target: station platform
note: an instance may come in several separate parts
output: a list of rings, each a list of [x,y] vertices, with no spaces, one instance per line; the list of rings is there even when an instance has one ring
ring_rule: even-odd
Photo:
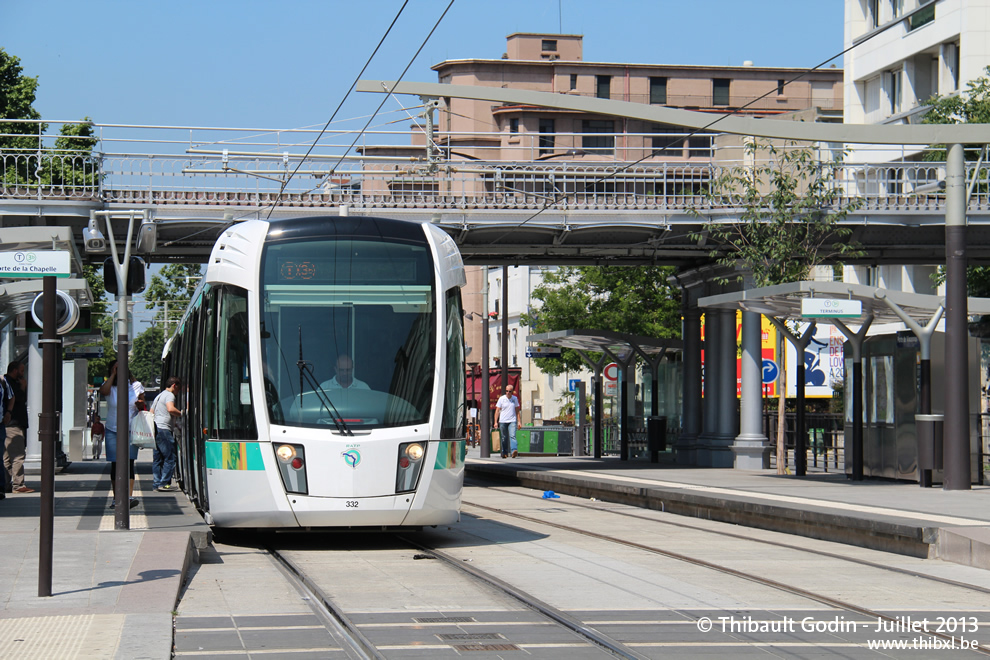
[[[167,493],[152,491],[151,450],[141,450],[136,465],[135,495],[140,503],[130,510],[130,530],[114,530],[114,510],[108,507],[110,500],[109,464],[103,460],[75,462],[55,475],[55,510],[53,544],[52,597],[38,597],[39,554],[40,476],[28,475],[25,483],[37,492],[25,494],[8,494],[0,503],[0,658],[157,659],[172,657],[173,614],[188,568],[210,541],[210,530],[182,492]]]
[[[619,503],[865,547],[922,558],[934,558],[990,570],[990,486],[974,486],[970,491],[946,491],[939,488],[921,488],[915,483],[872,479],[854,483],[841,472],[814,471],[803,477],[776,474],[776,470],[756,471],[683,467],[640,460],[623,462],[616,458],[524,456],[515,459],[481,458],[478,448],[469,449],[466,463],[467,479],[494,480],[536,489]]]

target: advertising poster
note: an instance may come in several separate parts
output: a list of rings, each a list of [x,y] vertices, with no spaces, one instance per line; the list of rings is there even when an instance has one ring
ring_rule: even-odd
[[[805,396],[809,398],[829,398],[833,396],[832,383],[843,383],[844,373],[843,344],[846,338],[830,323],[818,323],[803,357],[805,366]],[[765,316],[761,316],[761,340],[763,363],[763,396],[773,398],[778,395],[779,372],[780,364],[776,355],[777,330]],[[797,393],[797,359],[794,345],[785,341],[787,378],[787,397],[794,398]],[[741,393],[740,377],[741,365],[741,352],[739,345],[741,338],[741,312],[736,313],[736,332],[737,354],[736,384],[737,396]],[[804,333],[809,324],[804,323],[792,324],[788,325],[796,336]],[[705,354],[702,350],[702,379],[704,383],[704,366]],[[702,340],[705,338],[704,316],[701,323]]]
[[[843,383],[844,373],[843,345],[845,341],[844,335],[831,323],[819,322],[803,356],[805,368],[805,396],[809,398],[831,398],[833,394],[832,383]],[[788,341],[786,346],[788,379],[787,386],[787,397],[792,398],[797,396],[797,358],[794,346]],[[798,323],[795,335],[802,335],[808,327],[808,323]]]

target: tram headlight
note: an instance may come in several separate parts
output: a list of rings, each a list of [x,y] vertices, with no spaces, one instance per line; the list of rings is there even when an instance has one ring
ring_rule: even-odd
[[[416,489],[421,474],[427,447],[426,443],[418,442],[399,444],[396,485],[396,493],[410,492]]]
[[[308,488],[307,475],[305,467],[305,453],[303,445],[281,444],[275,448],[279,470],[286,493],[308,494]]]

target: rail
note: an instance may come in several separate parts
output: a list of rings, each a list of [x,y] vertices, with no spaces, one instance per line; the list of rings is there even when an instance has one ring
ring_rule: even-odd
[[[714,205],[705,195],[707,184],[721,171],[719,165],[664,162],[637,165],[565,163],[555,164],[447,161],[430,173],[426,164],[413,161],[363,162],[332,170],[315,170],[296,175],[282,188],[292,165],[259,158],[225,162],[220,158],[123,155],[87,156],[50,152],[43,155],[0,153],[0,200],[79,200],[141,205],[198,204],[261,206],[274,203],[277,198],[286,205],[314,206],[348,204],[371,208],[492,209],[539,209],[546,205],[559,209],[649,210],[680,212],[695,208],[733,208],[731,198]],[[844,202],[856,197],[863,202],[859,212],[942,213],[946,204],[943,193],[912,191],[944,178],[944,165],[935,162],[844,166],[837,184],[845,191]],[[983,167],[969,209],[970,214],[990,213],[989,170]]]
[[[423,148],[364,146],[361,153],[343,156],[324,146],[304,161],[302,148],[249,141],[183,145],[188,154],[166,154],[97,152],[92,155],[43,145],[35,149],[0,149],[0,200],[79,201],[140,206],[209,205],[260,207],[278,202],[291,207],[350,205],[366,208],[417,208],[445,210],[591,210],[656,212],[682,218],[689,210],[732,209],[738,205],[731,197],[712,202],[706,195],[711,180],[734,163],[731,150],[712,149],[711,143],[695,151],[687,142],[676,158],[658,155],[635,164],[630,161],[649,154],[657,134],[605,135],[615,146],[609,155],[598,148],[555,150],[552,157],[538,156],[549,138],[557,144],[587,137],[580,134],[523,134],[511,150],[502,144],[502,153],[514,153],[522,160],[470,159],[448,145],[429,160]],[[831,185],[842,191],[842,201],[860,200],[858,215],[869,213],[871,222],[884,222],[884,216],[944,214],[945,197],[936,184],[945,179],[945,163],[903,160],[879,163],[845,163]],[[990,168],[982,167],[975,173],[972,162],[966,179],[977,178],[968,210],[971,222],[983,222],[990,213]],[[180,147],[180,140],[153,143],[158,147]]]

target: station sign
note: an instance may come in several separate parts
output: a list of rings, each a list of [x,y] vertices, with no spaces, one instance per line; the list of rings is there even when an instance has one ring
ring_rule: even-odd
[[[527,346],[525,352],[525,358],[557,358],[561,357],[561,350],[559,347],[547,346]]]
[[[9,251],[0,253],[0,278],[38,278],[47,276],[66,277],[71,276],[71,260],[69,251]]]
[[[840,299],[804,298],[801,302],[801,315],[805,318],[855,318],[862,316],[862,301],[858,300]]]
[[[72,346],[64,348],[64,359],[95,359],[104,357],[104,350],[102,346]]]

